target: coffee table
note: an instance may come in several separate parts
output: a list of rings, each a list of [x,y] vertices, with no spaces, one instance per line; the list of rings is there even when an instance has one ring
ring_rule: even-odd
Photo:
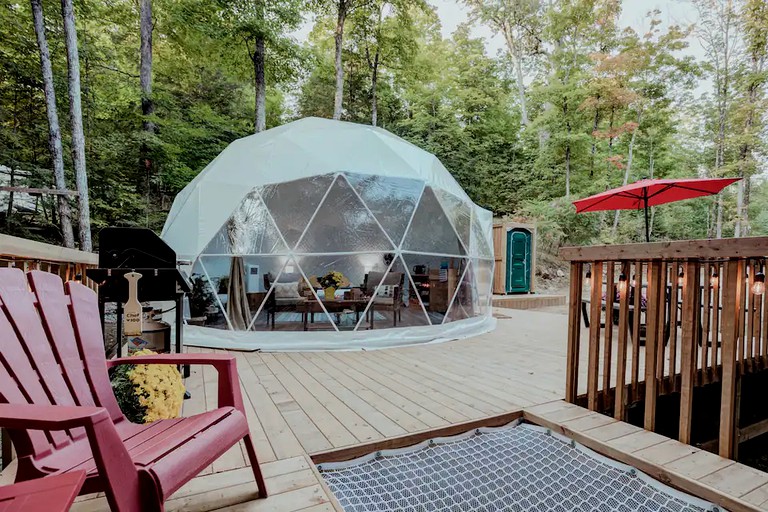
[[[296,311],[302,314],[303,329],[307,332],[310,314],[313,322],[315,313],[323,313],[323,306],[328,313],[337,315],[337,324],[338,326],[340,314],[347,310],[351,310],[355,312],[356,326],[360,318],[360,314],[365,308],[370,298],[363,298],[359,299],[346,299],[324,300],[320,302],[313,300],[304,301],[296,304]]]

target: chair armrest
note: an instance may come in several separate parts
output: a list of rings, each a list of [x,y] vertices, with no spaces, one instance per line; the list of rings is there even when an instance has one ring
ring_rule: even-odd
[[[65,430],[81,427],[85,429],[93,457],[101,477],[107,482],[119,482],[120,489],[116,492],[107,494],[112,510],[142,511],[141,495],[137,470],[106,409],[101,407],[18,404],[0,404],[0,426],[11,429],[52,430]]]
[[[176,365],[195,364],[213,366],[219,374],[218,385],[218,406],[232,406],[244,413],[244,409],[237,370],[235,357],[230,354],[205,353],[186,354],[164,354],[142,355],[115,359],[107,361],[108,368],[123,364],[172,364]]]
[[[109,414],[105,408],[99,407],[16,404],[0,404],[0,427],[11,429],[55,430],[66,430],[93,425],[109,418]]]
[[[108,368],[124,364],[172,364],[176,365],[189,364],[209,365],[218,368],[224,368],[229,366],[235,362],[235,357],[230,354],[204,353],[185,353],[181,354],[159,354],[143,355],[113,359],[107,361]]]

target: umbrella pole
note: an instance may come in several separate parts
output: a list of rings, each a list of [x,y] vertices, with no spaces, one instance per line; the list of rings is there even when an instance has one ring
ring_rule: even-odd
[[[646,242],[650,242],[649,218],[648,201],[647,189],[645,189],[643,194],[645,219]]]

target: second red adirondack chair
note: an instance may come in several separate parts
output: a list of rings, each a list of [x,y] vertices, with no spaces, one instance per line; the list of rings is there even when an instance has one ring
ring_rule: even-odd
[[[74,471],[59,475],[42,478],[11,485],[0,487],[0,512],[67,512],[78,494],[87,476],[84,471]]]
[[[0,273],[0,404],[0,427],[8,428],[18,455],[17,481],[85,469],[87,477],[81,493],[104,492],[114,512],[163,512],[165,499],[242,439],[252,467],[260,498],[267,497],[267,492],[249,432],[234,357],[222,354],[165,354],[106,361],[96,294],[80,283],[70,282],[63,286],[59,276],[38,270],[25,274],[19,269],[1,268]],[[140,425],[129,422],[121,412],[111,389],[107,367],[137,361],[143,364],[200,364],[213,366],[218,372],[218,409],[192,416]]]

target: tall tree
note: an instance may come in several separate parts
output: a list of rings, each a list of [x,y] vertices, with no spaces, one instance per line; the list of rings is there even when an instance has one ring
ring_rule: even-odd
[[[270,77],[277,82],[294,75],[290,72],[292,61],[296,60],[300,53],[294,41],[287,33],[298,28],[302,19],[303,0],[228,0],[224,13],[235,33],[244,40],[249,57],[253,77],[254,99],[254,132],[259,133],[267,128],[267,86],[268,68],[271,63]]]
[[[152,0],[140,0],[140,77],[141,99],[142,114],[144,117],[143,124],[143,128],[146,132],[155,133],[155,125],[150,117],[154,112],[154,102],[152,96],[152,66],[153,58],[152,41],[153,27]]]
[[[541,38],[541,23],[543,12],[543,4],[541,0],[463,0],[471,10],[473,18],[485,24],[503,36],[508,54],[512,60],[514,67],[517,92],[521,113],[521,123],[524,127],[529,124],[529,117],[527,104],[524,67],[527,61],[541,53],[543,49],[543,42]]]
[[[714,136],[715,153],[712,174],[720,177],[726,164],[726,150],[728,143],[728,116],[733,94],[732,86],[735,60],[739,51],[740,37],[736,0],[694,0],[699,14],[699,20],[697,34],[707,56],[707,63],[712,75],[716,102],[716,126]],[[723,230],[723,192],[717,195],[714,228],[715,238],[722,238]]]
[[[370,76],[370,100],[371,124],[377,127],[379,118],[378,112],[379,86],[380,75],[388,73],[390,77],[412,63],[417,50],[415,18],[426,9],[426,4],[420,0],[373,0],[368,4],[362,7],[351,17],[352,27],[350,34],[350,53],[366,63]]]
[[[742,129],[739,137],[738,160],[738,172],[742,179],[738,186],[737,209],[734,230],[735,238],[750,234],[749,211],[751,179],[756,170],[755,152],[760,146],[760,136],[768,106],[765,96],[765,87],[768,80],[766,73],[768,65],[768,4],[762,0],[746,0],[741,10],[741,23],[744,36],[747,61],[743,73],[739,80],[740,104],[737,113],[741,120]]]
[[[67,191],[63,159],[62,140],[56,103],[54,84],[50,53],[47,40],[42,4],[42,0],[31,0],[31,5],[33,20],[40,57],[40,62],[44,88],[49,131],[49,149],[53,166],[55,186],[58,190],[63,192]],[[69,248],[74,248],[74,239],[69,201],[66,195],[62,194],[57,196],[58,211],[64,245]]]
[[[368,0],[333,0],[332,4],[334,8],[336,19],[334,33],[334,41],[335,51],[334,55],[335,81],[333,119],[341,119],[343,110],[344,88],[344,78],[343,55],[344,35],[345,25],[349,16],[354,13],[356,9],[366,4]]]
[[[79,202],[79,227],[80,249],[87,252],[92,250],[88,180],[86,170],[85,140],[83,130],[80,79],[80,66],[73,0],[61,0],[68,68],[68,83],[72,145],[72,151]]]

